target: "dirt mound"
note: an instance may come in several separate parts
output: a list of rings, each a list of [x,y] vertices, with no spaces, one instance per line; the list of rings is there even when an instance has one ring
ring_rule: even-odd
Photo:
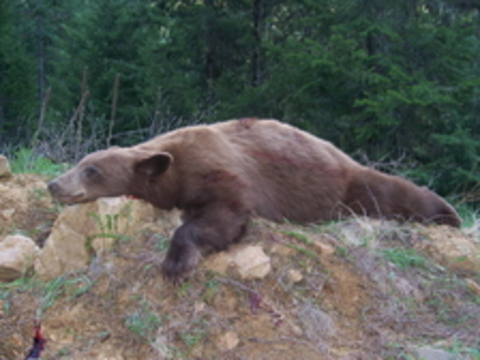
[[[34,320],[40,320],[47,343],[42,359],[329,359],[413,359],[435,354],[452,355],[459,359],[477,359],[480,355],[480,296],[471,284],[480,284],[480,278],[475,269],[450,267],[428,251],[443,232],[450,243],[468,243],[478,252],[478,242],[459,231],[448,228],[399,225],[395,223],[358,219],[318,226],[301,227],[290,224],[277,225],[257,218],[251,223],[243,244],[261,248],[270,265],[258,279],[246,280],[228,260],[225,266],[218,267],[218,254],[207,257],[191,279],[177,288],[165,282],[160,275],[160,265],[168,245],[168,237],[152,223],[133,235],[116,237],[111,249],[100,256],[93,256],[87,268],[45,282],[35,276],[0,285],[0,359],[23,359],[32,344]],[[41,202],[27,190],[26,207],[20,201],[4,230],[19,227],[24,231],[33,231],[51,223],[57,212],[54,204],[42,196]],[[39,216],[35,223],[27,219],[35,210]],[[460,263],[472,254],[460,253]]]

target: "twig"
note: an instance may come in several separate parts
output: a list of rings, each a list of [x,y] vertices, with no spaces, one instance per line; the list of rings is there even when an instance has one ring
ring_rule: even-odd
[[[76,161],[78,160],[80,151],[80,145],[82,141],[82,123],[86,101],[89,95],[89,91],[88,90],[83,93],[79,104],[70,120],[71,124],[77,124],[74,156]]]
[[[113,90],[113,94],[111,108],[111,113],[109,126],[109,130],[107,140],[107,147],[111,146],[112,133],[115,122],[115,119],[117,107],[118,93],[120,77],[120,74],[117,73],[115,77]]]
[[[82,142],[83,124],[84,117],[85,113],[85,107],[86,101],[89,95],[87,83],[88,79],[88,69],[89,68],[85,67],[82,75],[81,92],[82,97],[78,107],[72,119],[77,120],[76,125],[76,133],[75,152],[74,154],[76,162],[79,158],[80,152],[80,146]]]
[[[45,115],[47,111],[51,95],[51,87],[49,87],[46,93],[42,102],[42,105],[40,113],[39,118],[37,129],[34,135],[33,136],[33,143],[35,144],[40,134],[43,130]]]

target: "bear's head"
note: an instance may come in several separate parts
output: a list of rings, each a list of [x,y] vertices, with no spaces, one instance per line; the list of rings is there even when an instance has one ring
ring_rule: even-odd
[[[172,155],[166,152],[129,148],[112,147],[106,150],[97,151],[86,156],[74,167],[64,174],[53,180],[48,185],[48,189],[52,196],[61,202],[70,203],[82,203],[96,200],[101,197],[110,197],[124,195],[134,195],[138,188],[142,188],[164,174],[170,167],[173,161]]]

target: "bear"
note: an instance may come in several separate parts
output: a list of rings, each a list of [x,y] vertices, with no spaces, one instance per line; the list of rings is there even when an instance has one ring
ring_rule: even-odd
[[[146,201],[161,209],[169,210],[175,208],[182,210],[182,223],[173,234],[162,268],[163,277],[175,283],[190,275],[196,267],[203,252],[224,250],[243,236],[250,218],[254,215],[278,222],[286,220],[303,224],[333,220],[352,215],[363,215],[369,217],[442,224],[459,227],[461,220],[453,207],[435,193],[398,176],[389,175],[361,165],[331,143],[290,125],[271,119],[246,118],[205,125],[189,126],[162,134],[150,140],[131,147],[113,147],[88,154],[74,167],[48,184],[48,189],[53,197],[65,203],[83,203],[102,197],[129,195]]]

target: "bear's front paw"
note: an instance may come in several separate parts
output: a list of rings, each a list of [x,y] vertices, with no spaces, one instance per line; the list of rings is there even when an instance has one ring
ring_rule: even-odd
[[[164,279],[175,285],[179,284],[191,275],[195,269],[201,256],[199,249],[195,246],[191,245],[182,248],[181,250],[177,248],[175,252],[171,247],[162,265],[162,272]]]

